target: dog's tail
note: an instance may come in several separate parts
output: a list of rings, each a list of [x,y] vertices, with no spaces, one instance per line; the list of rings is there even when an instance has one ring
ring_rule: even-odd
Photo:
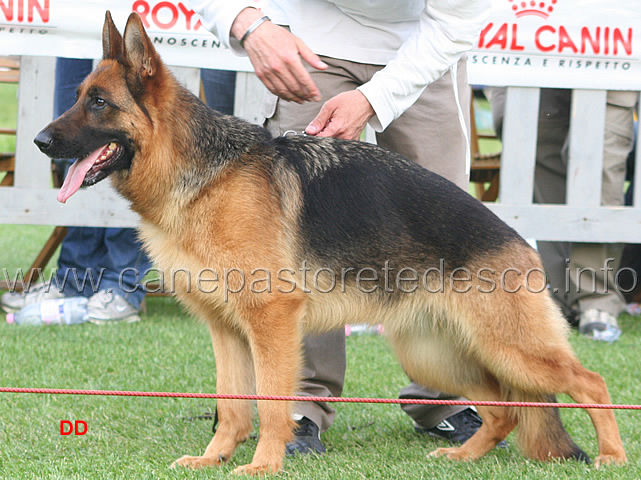
[[[558,408],[522,407],[516,407],[512,410],[518,421],[517,443],[526,456],[541,460],[548,460],[556,458],[563,459],[574,459],[590,464],[590,458],[580,447],[576,445],[562,424]],[[555,395],[538,395],[511,391],[510,400],[517,402],[533,402],[556,403]]]

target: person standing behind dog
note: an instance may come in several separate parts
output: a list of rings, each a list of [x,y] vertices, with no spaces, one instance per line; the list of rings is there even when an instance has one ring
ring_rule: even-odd
[[[76,296],[88,297],[89,321],[99,324],[140,321],[139,312],[145,293],[138,283],[141,279],[136,272],[146,272],[152,265],[143,250],[134,228],[109,228],[68,226],[66,235],[62,242],[56,270],[56,279],[53,285],[47,282],[38,284],[23,292],[6,292],[0,298],[0,305],[4,311],[16,311],[27,305],[39,303],[45,300]],[[54,119],[75,105],[78,87],[93,68],[92,59],[83,59],[59,57],[56,61],[54,97]],[[75,159],[60,159],[53,161],[63,177]]]
[[[203,24],[238,55],[248,55],[258,76],[270,92],[264,103],[265,125],[275,136],[290,131],[357,140],[368,122],[375,129],[378,143],[447,178],[467,191],[468,183],[470,90],[468,86],[464,53],[473,46],[489,11],[490,0],[427,0],[407,2],[350,0],[271,0],[263,12],[255,8],[256,2],[221,0],[191,0],[191,7],[203,17]],[[346,363],[344,331],[305,337],[305,361],[300,394],[318,396],[341,396]],[[463,443],[481,426],[481,419],[467,407],[410,405],[402,407],[414,419],[416,431]],[[326,451],[319,437],[332,423],[336,412],[326,404],[301,402],[294,408],[298,425],[295,440],[286,447],[288,455]],[[401,397],[451,399],[449,395],[412,384],[401,391]]]
[[[616,340],[621,332],[616,318],[625,310],[625,300],[618,288],[618,271],[623,245],[615,243],[565,242],[538,241],[537,246],[544,264],[552,297],[557,303],[570,324],[577,327],[580,333],[592,339],[610,342]],[[540,101],[534,189],[534,201],[538,203],[565,204],[568,172],[572,91],[568,89],[552,88],[542,88],[540,94]],[[634,146],[634,112],[639,97],[638,92],[609,90],[607,94],[604,132],[601,204],[611,206],[623,205],[628,158]],[[487,91],[492,111],[494,127],[500,139],[502,132],[506,91],[506,87],[491,87]]]
[[[537,242],[549,282],[552,295],[570,322],[577,325],[580,333],[592,339],[611,342],[617,339],[620,333],[617,318],[625,309],[625,299],[617,287],[617,275],[623,247],[621,243],[557,242]],[[535,177],[534,200],[538,203],[560,204],[566,202],[566,189],[568,158],[569,133],[571,114],[571,91],[566,89],[542,89],[539,120]],[[601,205],[616,206],[624,204],[624,189],[627,157],[633,146],[634,132],[634,112],[639,92],[611,90],[607,92],[606,113],[604,133]],[[587,276],[579,272],[588,272]]]

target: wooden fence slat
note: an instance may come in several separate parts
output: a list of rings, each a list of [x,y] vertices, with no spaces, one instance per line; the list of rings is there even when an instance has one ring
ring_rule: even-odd
[[[173,74],[177,79],[180,83],[196,95],[199,96],[200,92],[200,70],[196,68],[184,67],[170,67]]]
[[[49,57],[36,57],[24,56],[21,61],[18,95],[18,112],[16,142],[16,159],[14,185],[18,187],[34,187],[49,188],[51,184],[51,160],[41,153],[33,142],[33,137],[52,120],[53,112],[53,101],[55,62],[55,58]]]
[[[538,240],[606,243],[613,242],[640,243],[641,235],[641,215],[638,209],[627,207],[578,207],[563,205],[535,204],[526,207],[498,204],[487,204],[490,209],[524,237]]]
[[[607,92],[603,90],[574,90],[572,96],[572,102],[570,124],[570,134],[568,158],[566,199],[568,205],[574,206],[597,207],[601,205],[601,193],[603,162],[604,134]]]
[[[255,74],[247,72],[237,72],[236,81],[234,111],[234,115],[247,121],[254,124],[262,124],[263,120],[262,109],[263,101],[266,90],[265,87]]]
[[[506,93],[505,109],[502,138],[503,146],[501,163],[499,200],[503,203],[524,205],[531,204],[533,199],[534,170],[538,125],[538,115],[540,92],[539,88],[509,87]]]
[[[139,224],[139,217],[129,207],[129,202],[119,195],[111,186],[110,181],[106,181],[89,188],[79,190],[65,205],[61,205],[56,198],[58,190],[53,188],[28,188],[6,187],[0,188],[0,224],[58,225],[71,226],[134,227]]]

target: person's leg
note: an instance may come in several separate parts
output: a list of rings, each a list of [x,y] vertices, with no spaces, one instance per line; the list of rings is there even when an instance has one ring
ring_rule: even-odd
[[[466,64],[464,59],[458,63],[456,85],[458,96],[458,102],[455,95],[452,71],[448,72],[440,79],[427,87],[419,99],[383,132],[377,134],[377,143],[382,146],[398,153],[426,168],[445,177],[467,191],[469,177],[466,167],[467,144],[469,137],[463,129],[459,113],[463,115],[467,131],[469,132],[471,91],[467,80]],[[428,430],[436,429],[433,433],[439,433],[437,427],[446,419],[469,409],[465,406],[427,405],[409,404],[400,406],[416,423],[421,429]],[[445,393],[428,389],[416,383],[412,383],[400,391],[400,398],[434,399],[447,400],[461,398]],[[462,433],[453,431],[454,425],[448,425],[442,432],[444,437],[449,432],[455,435]],[[480,421],[476,415],[472,427],[480,427]],[[475,432],[469,430],[468,436]]]
[[[67,296],[83,295],[88,297],[92,295],[91,283],[98,280],[100,272],[88,269],[96,251],[100,248],[101,240],[99,229],[86,229],[82,227],[69,226],[61,247],[55,279],[57,290]],[[56,63],[54,94],[54,110],[53,115],[55,119],[72,107],[76,100],[76,92],[79,85],[92,70],[92,60],[68,58],[57,58]],[[54,161],[60,172],[64,176],[69,166],[73,163],[74,159],[59,159]]]
[[[304,341],[304,361],[300,394],[310,396],[340,396],[343,388],[345,369],[345,338],[344,331],[339,330],[325,334],[305,336]],[[303,132],[309,123],[319,112],[323,102],[343,91],[354,89],[358,85],[353,78],[343,70],[340,61],[335,65],[333,59],[323,59],[331,65],[327,71],[319,72],[310,72],[323,97],[323,101],[298,104],[281,100],[269,93],[266,94],[264,109],[266,114],[265,127],[275,136],[281,135],[288,131]],[[335,410],[325,403],[299,402],[294,409],[295,418],[305,417],[311,420],[323,431],[329,428],[335,418]]]
[[[585,277],[572,294],[573,301],[580,312],[596,311],[608,313],[606,317],[599,313],[601,321],[616,327],[616,318],[625,308],[625,300],[615,284],[615,273],[619,266],[623,248],[622,244],[573,243],[570,267],[572,272],[587,270],[591,275],[594,271],[594,280]],[[624,188],[627,158],[633,148],[634,132],[634,111],[639,93],[627,91],[610,91],[607,96],[606,117],[605,123],[601,204],[618,206],[624,204]],[[594,313],[581,317],[580,332],[590,334],[588,329],[582,328],[589,322],[593,322]],[[604,324],[598,328],[605,328]]]
[[[57,276],[59,285],[64,285],[65,296],[80,296],[92,297],[101,290],[120,295],[138,312],[145,293],[139,284],[145,273],[151,267],[151,263],[143,250],[134,228],[115,228],[71,227],[61,246]]]
[[[413,107],[389,126],[385,133],[377,135],[377,142],[388,148],[395,150],[420,164],[447,176],[460,186],[467,185],[467,173],[465,169],[466,140],[455,99],[451,76],[449,75],[427,88],[417,108]],[[328,58],[322,59],[331,66],[327,71],[310,71],[323,97],[322,102],[301,105],[280,100],[273,96],[267,98],[265,112],[267,117],[266,126],[275,136],[291,130],[300,134],[316,115],[324,102],[341,92],[351,90],[364,83],[383,67],[359,64]],[[344,378],[345,351],[343,331],[339,334],[315,337],[313,346],[305,343],[305,367],[303,371],[306,389],[319,389],[319,378],[323,378],[322,389],[327,392],[341,391]],[[429,419],[430,427],[453,415],[466,410],[466,407],[436,406],[421,406],[419,416],[423,419]],[[305,404],[305,416],[314,418],[323,431],[330,427],[335,412],[327,405]],[[464,63],[460,62],[457,86],[464,120],[469,124],[469,106],[470,94]],[[413,383],[402,394],[408,391],[417,392],[417,398],[439,398],[452,399],[451,395],[425,389]],[[439,112],[437,126],[424,128],[422,121],[433,116],[434,111]],[[334,366],[326,368],[339,358],[342,366],[340,370]],[[431,147],[438,143],[436,156],[430,155]],[[444,158],[456,158],[441,169]],[[447,121],[442,118],[443,110],[447,110]],[[318,374],[326,369],[326,375]]]
[[[220,112],[229,115],[233,115],[234,111],[235,90],[236,82],[236,71],[208,69],[201,69],[200,74],[207,105]]]
[[[65,58],[60,57],[56,59],[54,97],[54,118],[58,117],[73,106],[76,100],[76,95],[77,89],[84,79],[92,70],[93,61],[90,59]]]
[[[104,274],[104,269],[100,264],[100,259],[105,255],[103,229],[91,227],[67,227],[67,234],[61,245],[60,254],[58,259],[57,282],[66,296],[80,296],[90,297],[99,291],[101,279]]]
[[[70,296],[82,295],[89,297],[93,294],[91,284],[93,280],[98,280],[100,271],[87,268],[93,265],[95,255],[102,255],[102,234],[101,229],[69,226],[65,237],[61,245],[61,249],[58,261],[57,280],[65,295]],[[56,63],[54,95],[54,118],[58,117],[73,106],[76,100],[76,92],[79,85],[92,70],[92,60],[88,59],[62,58],[57,58]],[[55,161],[63,176],[75,159],[60,159]]]
[[[621,246],[606,244],[555,242],[538,242],[538,247],[547,273],[552,295],[559,304],[571,323],[583,322],[581,314],[592,309],[603,311],[616,318],[625,306],[622,296],[614,287],[614,274],[606,270],[611,267],[616,271],[620,255]],[[571,98],[571,92],[559,89],[543,89],[541,95],[534,198],[537,203],[565,203],[567,174],[567,151]],[[627,122],[632,129],[632,121],[624,116],[625,108],[613,108],[609,101],[606,113],[606,126],[604,146],[604,163],[602,193],[602,204],[623,204],[623,183],[625,176],[625,162],[631,146],[632,133],[621,126]],[[615,259],[608,263],[607,258]]]
[[[305,359],[306,359],[300,386],[305,395],[314,396],[324,396],[339,397],[342,393],[346,365],[345,356],[345,334],[343,329],[332,332],[318,335],[307,335],[304,340]],[[333,422],[335,415],[335,410],[324,403],[302,402],[296,406],[295,413],[308,418],[318,425],[321,431],[326,431]]]
[[[455,431],[457,427],[448,425],[444,428],[438,429],[442,422],[452,416],[467,410],[468,406],[463,405],[459,406],[415,404],[402,404],[401,407],[404,412],[413,419],[419,431],[427,433],[433,429],[436,435],[439,431],[443,434],[437,436],[448,437],[447,433],[456,434],[461,433]],[[413,382],[401,390],[399,396],[400,399],[450,400],[461,400],[463,398],[427,388]],[[480,420],[476,428],[480,427]],[[468,432],[470,437],[473,432]]]
[[[109,291],[119,295],[129,302],[138,311],[145,295],[145,291],[140,284],[146,273],[152,266],[151,262],[145,253],[142,244],[138,238],[136,230],[132,228],[104,228],[103,233],[104,254],[101,259],[101,266],[105,271],[101,282],[100,289]]]
[[[569,299],[579,312],[585,312],[591,309],[606,312],[615,318],[625,309],[625,302],[622,295],[615,286],[615,274],[618,268],[622,251],[622,244],[594,243],[572,243],[571,259],[568,265],[571,277]]]
[[[602,193],[601,204],[618,206],[624,204],[624,186],[626,175],[627,160],[634,147],[635,134],[634,129],[634,113],[638,98],[638,92],[626,91],[609,91],[607,96],[606,115],[604,139],[604,165],[602,181]]]
[[[565,203],[566,199],[567,143],[568,139],[571,98],[571,91],[562,89],[541,89],[534,187],[534,201],[538,203],[561,204]],[[571,245],[567,242],[558,242],[538,241],[537,247],[541,255],[550,286],[551,294],[569,320],[573,321],[574,314],[571,310],[569,295],[571,288],[566,277],[566,271],[571,250]]]

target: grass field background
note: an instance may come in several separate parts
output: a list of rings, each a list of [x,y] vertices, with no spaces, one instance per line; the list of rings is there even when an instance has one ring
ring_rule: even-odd
[[[0,394],[0,479],[125,479],[226,478],[234,467],[250,461],[257,441],[253,438],[240,447],[230,464],[221,468],[196,471],[170,469],[168,464],[184,454],[201,454],[211,437],[211,421],[194,418],[213,411],[214,401],[198,399],[135,398],[23,394]],[[154,391],[215,392],[215,366],[206,327],[188,317],[172,299],[157,297],[148,300],[148,311],[138,324],[105,326],[83,325],[68,327],[21,327],[0,323],[1,386]],[[641,479],[640,411],[619,411],[617,416],[630,461],[629,465],[599,469],[574,462],[550,464],[529,460],[520,455],[511,436],[508,450],[494,450],[478,462],[463,464],[425,457],[429,452],[445,443],[414,433],[409,418],[395,405],[337,404],[337,422],[322,438],[329,450],[325,456],[287,460],[281,478],[329,479],[407,479],[442,478],[499,479],[550,478]],[[638,352],[641,345],[641,323],[633,317],[622,318],[623,336],[614,345],[598,344],[574,334],[571,339],[585,365],[604,374],[616,403],[639,404],[641,386],[638,380]],[[395,398],[407,381],[383,338],[378,336],[348,337],[348,369],[344,396]],[[564,410],[561,415],[574,440],[592,456],[597,454],[596,439],[588,416],[582,410]],[[85,436],[60,436],[60,420],[84,420],[89,427]]]
[[[227,478],[236,466],[250,462],[257,440],[253,438],[239,448],[231,463],[221,468],[196,471],[168,468],[172,461],[185,454],[200,455],[211,438],[211,421],[195,418],[212,412],[216,403],[210,400],[14,394],[0,394],[0,479],[198,479]],[[207,329],[189,316],[170,298],[155,297],[147,299],[147,310],[140,323],[108,326],[81,325],[70,327],[19,327],[0,321],[0,385],[4,387],[32,387],[150,391],[215,392],[216,372]],[[598,469],[574,462],[548,464],[521,457],[511,435],[508,450],[494,450],[478,462],[463,464],[425,457],[429,452],[446,443],[416,434],[408,417],[395,405],[336,404],[338,414],[334,426],[322,437],[329,451],[322,457],[313,456],[287,460],[279,478],[327,479],[641,479],[641,411],[620,411],[616,413],[629,459],[627,465]],[[639,377],[641,338],[641,320],[625,315],[620,319],[624,334],[614,345],[596,343],[572,333],[571,341],[585,365],[606,377],[615,404],[641,404],[641,384]],[[344,396],[395,398],[408,381],[381,336],[348,337],[348,367]],[[0,267],[12,277],[18,269],[27,268],[53,227],[0,225]],[[593,457],[597,454],[595,434],[587,414],[577,410],[564,410],[561,415],[574,440]],[[0,88],[0,127],[10,128],[15,123],[15,89]],[[60,420],[84,420],[89,428],[85,436],[60,436]],[[0,137],[0,151],[11,151],[13,139]]]

